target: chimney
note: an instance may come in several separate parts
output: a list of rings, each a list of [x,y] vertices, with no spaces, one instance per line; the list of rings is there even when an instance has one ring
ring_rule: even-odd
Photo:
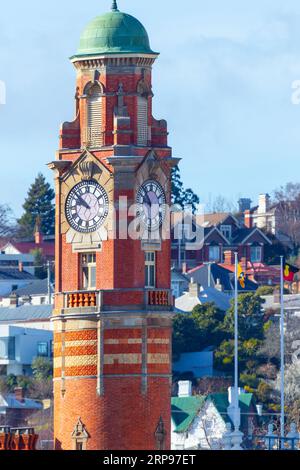
[[[192,277],[189,286],[189,295],[193,297],[198,297],[200,292],[200,285],[199,287],[198,283],[194,282],[194,280]]]
[[[243,270],[246,271],[247,269],[247,259],[246,257],[242,257],[240,261],[240,264]]]
[[[35,230],[34,234],[35,238],[35,244],[39,245],[40,244],[43,242],[43,238],[41,230],[41,218],[38,216],[36,219]]]
[[[248,228],[252,228],[253,226],[253,219],[252,214],[250,210],[246,210],[244,213],[244,225]]]
[[[23,262],[21,261],[19,261],[18,266],[19,272],[21,272],[22,274],[23,270]]]
[[[225,291],[224,290],[224,288],[220,281],[220,279],[217,279],[217,281],[215,285],[215,289],[221,292]]]
[[[187,272],[187,263],[185,262],[183,263],[182,264],[182,274],[186,274]]]
[[[16,400],[17,400],[23,403],[25,401],[24,399],[25,397],[24,388],[20,387],[16,387],[14,390],[14,392]]]
[[[9,297],[10,303],[10,308],[17,308],[18,306],[19,300],[19,296],[14,292],[12,292]]]
[[[178,384],[178,397],[191,397],[192,395],[192,382],[190,381],[179,381]]]
[[[260,214],[265,214],[269,209],[270,196],[267,194],[261,194],[260,196],[259,194],[258,212]]]
[[[35,234],[35,244],[40,245],[43,241],[43,237],[41,232],[40,231],[36,231]]]
[[[224,264],[227,265],[234,265],[235,263],[235,257],[234,252],[230,251],[225,251],[224,254]]]

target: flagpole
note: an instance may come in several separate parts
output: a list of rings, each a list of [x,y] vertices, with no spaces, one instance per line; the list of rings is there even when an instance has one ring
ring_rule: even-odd
[[[285,365],[284,360],[285,356],[284,333],[284,258],[285,257],[281,256],[281,275],[280,298],[281,308],[280,331],[281,355],[281,383],[280,387],[281,391],[281,437],[283,438],[285,435],[285,389],[284,391],[285,385]],[[283,440],[282,443],[283,446]]]
[[[235,297],[234,320],[234,384],[235,406],[235,422],[234,424],[236,429],[239,429],[238,416],[239,401],[238,386],[238,253],[235,253]]]

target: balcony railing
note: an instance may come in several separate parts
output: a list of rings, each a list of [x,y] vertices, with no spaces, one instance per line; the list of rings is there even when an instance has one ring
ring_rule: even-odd
[[[104,133],[97,127],[88,127],[84,129],[83,134],[83,145],[87,147],[99,147],[103,146],[104,138],[103,139]]]
[[[65,308],[69,309],[80,308],[96,308],[98,305],[97,293],[95,291],[93,292],[78,292],[66,293],[65,296]]]
[[[138,288],[136,289],[116,289],[96,291],[82,291],[66,292],[58,295],[63,297],[62,308],[67,313],[73,311],[90,313],[112,311],[121,309],[127,305],[134,310],[172,310],[174,305],[174,301],[171,290],[167,289],[146,289]],[[131,301],[135,297],[135,302]]]

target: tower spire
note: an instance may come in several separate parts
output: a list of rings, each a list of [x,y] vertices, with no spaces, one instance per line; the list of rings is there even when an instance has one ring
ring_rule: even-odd
[[[111,10],[114,11],[119,11],[118,9],[117,0],[113,0]]]

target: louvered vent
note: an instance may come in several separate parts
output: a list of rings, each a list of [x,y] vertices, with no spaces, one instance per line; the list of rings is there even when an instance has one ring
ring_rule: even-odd
[[[138,97],[138,129],[137,144],[143,146],[147,146],[148,140],[148,100],[142,97]]]
[[[97,87],[94,88],[96,89],[92,91],[92,95],[88,99],[87,128],[87,134],[86,139],[89,145],[95,147],[103,145],[102,128],[102,98],[100,89]]]

